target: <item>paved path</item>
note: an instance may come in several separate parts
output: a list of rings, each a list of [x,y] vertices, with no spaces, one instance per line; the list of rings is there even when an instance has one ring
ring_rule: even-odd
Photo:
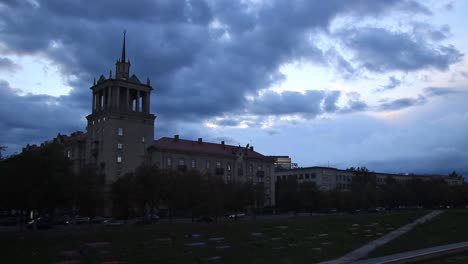
[[[404,234],[414,228],[414,226],[421,224],[435,217],[444,212],[441,210],[436,210],[418,219],[411,223],[397,229],[357,249],[347,254],[340,258],[331,261],[321,262],[321,264],[340,264],[351,263],[368,255],[372,251],[376,248],[391,241],[392,240]]]
[[[354,262],[354,264],[379,264],[402,263],[406,263],[407,261],[414,260],[414,261],[419,260],[419,261],[426,260],[429,258],[445,256],[459,253],[463,252],[468,251],[468,241],[450,244],[428,248],[410,251],[381,257],[363,260]]]

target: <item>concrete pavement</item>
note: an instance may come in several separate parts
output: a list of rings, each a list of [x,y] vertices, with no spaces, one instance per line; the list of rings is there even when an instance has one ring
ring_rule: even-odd
[[[406,233],[412,229],[417,225],[424,223],[439,215],[445,211],[440,210],[436,210],[418,219],[411,223],[397,229],[357,249],[337,259],[319,263],[322,264],[339,264],[352,263],[368,255],[372,251],[376,248],[391,241],[392,240]]]
[[[436,258],[468,251],[468,241],[456,243],[439,246],[428,248],[405,252],[381,257],[369,259],[353,262],[355,264],[389,264],[404,263],[408,263],[416,261],[422,261],[430,259]]]

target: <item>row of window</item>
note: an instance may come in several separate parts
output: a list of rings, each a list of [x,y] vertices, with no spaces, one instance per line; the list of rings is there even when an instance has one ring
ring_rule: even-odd
[[[92,122],[92,125],[95,125],[96,123],[96,122],[94,119]],[[106,120],[105,116],[104,118],[103,116],[102,121],[103,122],[107,121]],[[100,123],[101,121],[101,119],[98,118],[97,121],[97,123]]]
[[[286,179],[290,179],[290,178],[294,179],[298,180],[297,179],[301,180],[308,179],[315,179],[316,177],[316,173],[307,173],[303,174],[299,174],[285,175],[277,176],[277,180]]]
[[[197,160],[195,159],[191,159],[190,162],[190,168],[194,169],[197,168]],[[172,167],[173,161],[172,157],[167,157],[166,160],[166,167]],[[223,166],[223,162],[221,161],[216,161],[215,164],[215,168],[220,169],[220,168],[224,168]],[[206,160],[205,165],[205,169],[210,169],[212,166],[211,160]],[[178,165],[181,166],[186,166],[185,159],[182,158],[178,160]],[[231,171],[232,167],[230,162],[227,162],[225,167],[227,171]],[[249,172],[253,173],[254,169],[253,165],[251,163],[248,168],[249,168]],[[257,167],[257,171],[263,171],[263,165],[258,165]],[[242,167],[238,169],[242,170]]]
[[[336,181],[346,181],[350,182],[351,180],[351,176],[349,175],[336,175]]]

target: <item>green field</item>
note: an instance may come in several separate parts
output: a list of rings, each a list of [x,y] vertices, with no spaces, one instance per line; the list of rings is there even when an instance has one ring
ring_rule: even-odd
[[[447,244],[468,241],[468,210],[447,210],[446,212],[430,221],[421,225],[417,226],[412,230],[406,234],[373,251],[368,257],[376,257],[388,255],[396,253],[437,246]]]
[[[246,263],[312,263],[338,257],[400,226],[408,223],[426,213],[422,211],[378,214],[335,215],[304,217],[270,220],[246,220],[234,222],[179,224],[168,224],[164,223],[148,226],[97,227],[93,229],[85,226],[78,228],[56,229],[40,231],[0,232],[0,252],[3,263],[52,263],[67,260],[78,260],[82,263],[101,263],[105,261],[124,261],[128,263]],[[192,244],[199,242],[203,244]]]

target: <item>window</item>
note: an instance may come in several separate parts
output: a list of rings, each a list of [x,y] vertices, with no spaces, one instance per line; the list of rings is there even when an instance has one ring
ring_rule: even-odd
[[[257,167],[257,171],[263,171],[263,166],[262,165],[258,165]]]
[[[117,157],[117,163],[122,163],[122,157],[123,156],[119,155]]]
[[[222,166],[222,165],[221,161],[216,161],[216,168],[221,168]]]
[[[299,179],[303,179],[303,174],[300,174],[299,177]]]
[[[97,123],[100,123],[100,119],[96,120],[99,122]]]
[[[230,171],[231,171],[231,164],[229,163],[227,163],[227,170]]]
[[[66,156],[67,158],[71,158],[72,156],[72,151],[71,150],[67,150]]]
[[[253,166],[251,163],[249,166],[249,172],[252,173],[253,173]]]
[[[142,137],[141,141],[143,142],[141,143],[145,143],[145,137]]]
[[[171,157],[167,157],[166,162],[167,167],[171,167],[172,165],[172,161]]]
[[[104,118],[103,116],[103,122],[107,121],[106,120],[105,116]]]
[[[310,176],[309,173],[306,173],[305,175],[305,179],[309,179]]]
[[[121,150],[123,146],[122,143],[118,143],[117,145],[117,149]]]
[[[184,166],[185,164],[185,160],[183,159],[179,159],[178,165],[180,166]]]
[[[211,163],[208,159],[206,162],[206,169],[210,169],[211,165]]]
[[[118,130],[118,136],[123,136],[123,128],[119,127]]]
[[[191,161],[191,168],[196,168],[196,161],[197,160],[193,159]]]

